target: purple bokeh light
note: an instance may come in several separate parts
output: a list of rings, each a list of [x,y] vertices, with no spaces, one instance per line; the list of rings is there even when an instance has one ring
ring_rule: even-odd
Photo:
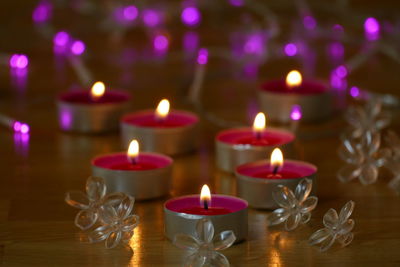
[[[337,76],[340,78],[344,78],[348,75],[348,71],[346,67],[342,65],[340,66],[338,66],[335,71]]]
[[[29,133],[30,129],[30,128],[28,124],[22,123],[21,126],[20,131],[22,134],[26,134]]]
[[[35,23],[42,23],[46,22],[51,18],[52,14],[52,6],[50,2],[46,1],[41,1],[34,9],[32,13],[32,18]]]
[[[23,54],[13,54],[10,58],[9,63],[10,67],[14,69],[24,69],[28,66],[29,62],[29,60],[27,56]]]
[[[380,28],[379,21],[376,19],[372,17],[370,17],[365,20],[364,25],[365,35],[368,40],[375,40],[379,39]]]
[[[158,11],[152,9],[148,9],[143,11],[143,21],[145,25],[149,27],[153,27],[158,26],[161,22],[162,19],[161,16]]]
[[[68,43],[70,40],[70,36],[67,32],[63,31],[60,31],[54,35],[53,40],[54,45],[61,47],[65,47]]]
[[[207,64],[208,60],[208,50],[205,48],[201,48],[198,53],[197,62],[199,65],[203,65]]]
[[[71,52],[75,55],[80,55],[84,53],[85,49],[85,45],[82,41],[78,40],[77,40],[73,42],[70,49],[71,49]]]
[[[337,69],[335,69],[335,70],[331,72],[330,81],[331,86],[336,89],[343,90],[347,88],[347,81],[345,77],[340,77],[337,72]]]
[[[156,51],[163,52],[167,50],[169,46],[169,41],[168,39],[165,35],[161,34],[160,34],[155,36],[153,42],[153,46]]]
[[[344,56],[344,47],[342,43],[338,42],[332,42],[329,46],[328,48],[329,54],[333,59],[342,59]]]
[[[252,54],[262,54],[264,51],[264,39],[262,35],[260,34],[251,34],[245,43],[243,48],[245,53]]]
[[[293,121],[297,121],[301,119],[302,117],[302,111],[301,106],[297,105],[293,105],[291,111],[290,116]]]
[[[350,88],[350,95],[354,98],[356,98],[360,96],[360,91],[358,87],[354,86]]]
[[[19,121],[15,121],[13,124],[13,129],[15,132],[19,132],[21,128],[21,123]]]
[[[126,21],[134,21],[138,16],[139,12],[136,6],[132,5],[128,5],[130,6],[126,6],[123,10],[123,16]]]
[[[12,127],[14,131],[15,132],[19,132],[23,134],[25,134],[29,133],[30,129],[29,125],[25,123],[22,123],[18,121],[15,121],[12,126]]]
[[[315,18],[311,16],[305,16],[303,19],[303,24],[306,29],[312,30],[316,28],[317,23]]]
[[[289,43],[285,45],[284,50],[284,51],[286,55],[291,57],[296,55],[298,50],[297,51],[297,47],[296,45],[292,43]]]
[[[192,6],[184,8],[181,14],[181,19],[184,24],[191,27],[196,26],[200,23],[201,19],[201,14],[198,8],[194,7],[195,6]]]
[[[199,35],[195,32],[194,32],[188,31],[190,32],[186,32],[183,37],[183,46],[185,51],[188,52],[193,52],[197,50],[199,43]]]
[[[244,0],[229,0],[229,3],[233,6],[240,7],[244,5]]]

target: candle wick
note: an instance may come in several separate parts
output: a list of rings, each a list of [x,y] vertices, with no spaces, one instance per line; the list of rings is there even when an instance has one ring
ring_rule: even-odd
[[[208,210],[208,202],[205,200],[203,204],[204,205],[204,209],[207,210]]]
[[[137,162],[137,158],[135,157],[128,157],[129,162],[133,165],[135,165],[139,162]]]
[[[277,166],[274,166],[273,171],[273,175],[276,175],[278,171],[279,167],[279,165],[275,165]]]
[[[262,133],[259,131],[258,130],[255,134],[255,136],[257,140],[261,140],[262,138]]]

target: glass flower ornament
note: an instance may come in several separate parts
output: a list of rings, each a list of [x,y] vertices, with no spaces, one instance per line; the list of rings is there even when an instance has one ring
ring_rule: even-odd
[[[131,214],[134,206],[134,198],[126,194],[119,205],[113,205],[109,203],[103,204],[99,209],[99,218],[102,223],[102,225],[96,228],[91,232],[89,234],[89,241],[93,243],[100,242],[105,240],[105,247],[108,249],[116,247],[120,242],[128,243],[132,237],[134,233],[134,228],[138,225],[139,221],[139,216]]]
[[[106,186],[103,178],[90,176],[87,180],[86,185],[86,193],[79,191],[70,191],[66,193],[65,200],[70,206],[77,208],[82,210],[78,212],[75,218],[75,225],[83,230],[87,230],[93,226],[97,222],[99,215],[99,209],[104,203],[108,203],[112,204],[121,202],[125,194],[121,193],[114,193],[106,195]]]
[[[350,126],[345,135],[351,138],[359,138],[368,131],[373,133],[378,132],[389,125],[391,120],[389,113],[382,111],[382,102],[378,99],[372,98],[363,105],[359,106],[354,106],[350,107],[345,114],[345,118],[349,125]]]
[[[379,174],[379,168],[382,167],[390,156],[390,151],[384,148],[380,150],[381,138],[380,133],[375,132],[375,133],[368,131],[359,139],[345,139],[339,149],[339,155],[341,159],[347,163],[346,165],[339,170],[337,175],[339,180],[342,182],[348,182],[356,178],[364,185],[375,183]]]
[[[197,222],[196,229],[196,236],[193,236],[185,234],[176,234],[172,243],[179,248],[186,250],[191,254],[185,259],[183,266],[192,266],[190,267],[199,266],[218,266],[222,267],[226,266],[230,266],[229,262],[225,256],[218,251],[228,248],[235,242],[236,238],[232,230],[222,232],[215,237],[214,236],[214,227],[212,223],[209,219],[201,219]]]
[[[273,192],[273,198],[281,208],[276,209],[272,213],[268,215],[267,222],[269,226],[280,224],[285,222],[285,229],[289,231],[293,230],[298,227],[299,224],[305,224],[310,220],[311,216],[311,211],[316,207],[318,202],[318,198],[314,196],[309,196],[312,189],[312,180],[306,178],[301,180],[298,184],[296,188],[294,194],[288,187],[281,185],[278,186],[277,190]]]
[[[318,230],[311,235],[309,239],[309,245],[320,245],[320,251],[322,252],[328,250],[333,244],[335,240],[339,242],[343,247],[348,245],[352,242],[354,234],[351,232],[355,223],[353,219],[349,219],[354,209],[355,203],[352,201],[348,201],[342,208],[339,215],[337,214],[336,210],[331,208],[324,216],[323,219],[324,228]]]
[[[390,156],[385,163],[385,166],[392,172],[393,176],[391,180],[388,185],[399,194],[400,194],[400,139],[398,135],[393,131],[388,131],[384,137],[386,144],[389,148],[391,152]]]

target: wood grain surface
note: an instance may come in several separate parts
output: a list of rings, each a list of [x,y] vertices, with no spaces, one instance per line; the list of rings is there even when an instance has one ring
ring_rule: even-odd
[[[64,203],[64,194],[69,190],[83,190],[87,178],[90,174],[90,161],[95,155],[124,150],[118,133],[96,136],[63,133],[58,128],[55,101],[58,94],[79,83],[77,77],[67,62],[53,56],[51,41],[42,38],[30,21],[30,12],[36,1],[3,1],[0,5],[0,53],[23,52],[29,55],[30,63],[26,86],[16,86],[6,66],[0,64],[0,113],[28,122],[31,127],[29,142],[22,142],[19,137],[5,128],[0,128],[0,265],[12,266],[180,266],[185,256],[183,251],[173,246],[163,235],[163,203],[169,198],[198,192],[204,183],[208,183],[213,193],[235,194],[235,176],[216,170],[214,162],[214,136],[221,128],[209,122],[202,115],[201,128],[201,147],[194,153],[176,157],[173,172],[173,190],[169,196],[161,199],[135,203],[135,212],[142,219],[129,245],[106,251],[103,244],[87,244],[85,237],[72,222],[77,211]],[[357,181],[342,185],[337,179],[335,174],[342,164],[337,155],[339,140],[338,135],[345,125],[339,113],[332,118],[317,125],[301,125],[296,143],[296,158],[308,161],[318,166],[318,191],[319,203],[309,223],[291,232],[285,232],[279,227],[268,228],[266,224],[267,211],[249,209],[249,239],[222,252],[234,266],[400,266],[400,197],[387,187],[391,174],[382,172],[376,185],[363,186]],[[131,111],[154,107],[161,98],[166,97],[172,101],[172,107],[195,111],[185,98],[191,79],[192,64],[182,61],[168,61],[151,64],[139,62],[123,67],[106,63],[123,48],[102,35],[96,35],[80,21],[72,21],[66,14],[59,14],[55,24],[60,28],[79,28],[73,34],[87,41],[89,51],[84,59],[94,76],[107,84],[131,91],[134,96]],[[258,80],[236,78],[237,70],[226,60],[211,59],[201,100],[207,110],[218,116],[245,125],[250,123],[257,109],[255,91],[259,82],[268,77],[276,77],[299,65],[294,61],[273,62],[261,68]],[[330,208],[340,209],[348,200],[355,200],[356,206],[353,216],[355,220],[354,240],[347,248],[334,247],[325,253],[320,253],[316,247],[311,247],[306,243],[311,233],[322,227],[322,216]],[[379,56],[349,77],[349,84],[355,84],[380,92],[396,93],[400,82],[398,74],[399,66],[387,58]],[[315,74],[325,80],[329,75],[324,66]],[[129,38],[136,42],[142,33],[132,32]],[[202,27],[203,34],[213,40],[217,37]],[[399,130],[396,115],[391,129]],[[172,43],[172,48],[178,47],[177,43]]]

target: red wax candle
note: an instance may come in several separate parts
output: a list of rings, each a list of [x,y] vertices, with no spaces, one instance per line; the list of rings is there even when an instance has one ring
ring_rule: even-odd
[[[295,138],[294,134],[290,132],[282,130],[267,128],[257,133],[251,128],[237,128],[235,129],[230,129],[219,132],[216,137],[216,156],[217,166],[224,171],[234,172],[236,167],[242,164],[258,160],[266,157],[275,147],[279,147],[287,153],[285,154],[291,154],[292,145]]]
[[[177,110],[169,111],[169,102],[166,100],[162,100],[159,105],[159,108],[164,103],[168,103],[161,114],[160,110],[149,110],[141,111],[125,115],[121,120],[121,129],[123,142],[126,146],[134,137],[140,141],[143,151],[151,151],[171,155],[177,155],[196,150],[198,143],[197,133],[198,133],[197,127],[199,119],[195,114],[189,112]]]
[[[271,167],[270,161],[266,160],[261,160],[254,162],[248,163],[238,166],[236,170],[237,184],[237,190],[238,196],[247,200],[250,206],[255,208],[272,209],[279,208],[276,202],[273,198],[273,193],[279,185],[283,185],[294,191],[297,185],[301,179],[306,178],[311,179],[314,185],[316,184],[316,175],[317,169],[314,165],[301,161],[285,160],[282,167],[274,174],[273,170],[276,165],[274,163]],[[313,191],[315,188],[313,185]]]
[[[128,160],[127,153],[117,153],[98,156],[92,160],[92,171],[94,176],[98,176],[104,178],[106,182],[108,192],[124,192],[134,197],[139,200],[150,199],[160,197],[169,193],[171,182],[173,160],[169,157],[160,154],[144,152],[140,152],[138,156],[134,158],[135,162],[132,164],[132,160]]]
[[[102,156],[96,157],[92,162],[93,165],[99,167],[111,170],[132,171],[145,171],[163,168],[171,164],[171,161],[167,158],[161,155],[156,154],[152,153],[147,153],[141,152],[138,157],[137,163],[132,163],[129,161],[126,153],[121,153],[109,154]]]
[[[196,224],[199,219],[203,218],[207,218],[211,220],[217,233],[228,229],[233,231],[237,239],[236,241],[241,241],[247,237],[247,227],[248,217],[247,213],[248,207],[248,203],[244,200],[236,197],[224,195],[213,194],[206,210],[200,200],[200,195],[191,195],[174,198],[169,200],[164,204],[165,226],[165,233],[168,239],[173,240],[175,235],[179,233],[188,234],[194,236],[196,233]]]
[[[154,128],[173,128],[184,127],[192,125],[198,123],[198,118],[193,114],[188,112],[182,111],[171,111],[166,118],[162,119],[158,119],[155,115],[154,110],[149,110],[145,111],[141,111],[126,115],[122,118],[122,122],[124,123],[141,127]]]
[[[266,82],[261,85],[261,90],[275,93],[280,94],[288,94],[309,95],[313,95],[326,93],[328,91],[328,87],[321,83],[317,81],[313,80],[306,80],[301,83],[301,85],[293,87],[290,87],[287,85],[285,80],[274,80]]]
[[[222,131],[218,133],[216,139],[221,142],[233,145],[244,145],[263,146],[267,146],[274,147],[284,145],[292,142],[295,138],[293,134],[287,131],[280,130],[268,128],[259,133],[259,137],[258,139],[252,128],[236,128]]]
[[[261,109],[268,114],[271,120],[286,123],[291,121],[290,113],[294,105],[300,106],[302,111],[302,121],[316,121],[321,120],[329,116],[333,110],[333,95],[330,89],[322,83],[316,80],[302,80],[300,73],[295,71],[293,71],[288,74],[286,80],[274,80],[265,82],[260,86],[259,95]]]
[[[248,177],[264,179],[295,179],[307,177],[312,175],[316,173],[316,168],[312,165],[305,162],[288,160],[285,160],[284,164],[279,171],[275,174],[273,174],[273,168],[268,161],[260,161],[258,165],[258,163],[252,163],[244,164],[240,166],[236,170],[238,174],[243,175]],[[260,164],[262,162],[265,164]]]
[[[129,107],[130,95],[129,93],[117,90],[105,90],[104,84],[100,82],[93,84],[92,90],[77,90],[60,94],[58,98],[58,107],[59,125],[62,130],[67,131],[90,133],[102,133],[117,130],[119,125],[119,119],[126,111]],[[99,87],[100,84],[101,92],[97,92],[94,88]]]

